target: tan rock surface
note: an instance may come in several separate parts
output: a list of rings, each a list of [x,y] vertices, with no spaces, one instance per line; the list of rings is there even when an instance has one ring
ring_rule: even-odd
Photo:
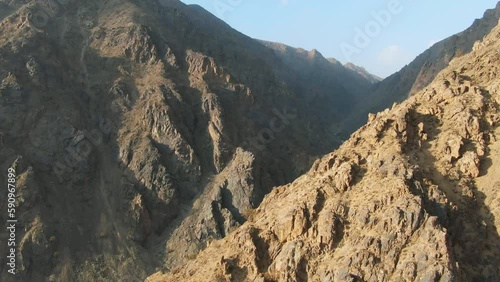
[[[310,171],[291,184],[275,188],[255,211],[250,220],[221,240],[213,243],[195,258],[170,273],[158,273],[148,278],[148,282],[159,281],[500,281],[499,194],[498,180],[500,163],[498,134],[500,87],[500,24],[469,54],[456,59],[424,90],[394,108],[370,117],[370,122],[352,135],[339,149],[316,162]]]

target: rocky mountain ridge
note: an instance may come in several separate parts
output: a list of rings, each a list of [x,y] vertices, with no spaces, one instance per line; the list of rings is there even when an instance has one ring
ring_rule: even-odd
[[[339,149],[315,162],[310,171],[290,184],[275,188],[251,215],[248,221],[222,240],[214,242],[195,258],[169,273],[158,273],[148,278],[148,282],[159,281],[498,281],[500,277],[500,183],[498,177],[500,165],[500,22],[483,41],[475,43],[471,52],[455,59],[424,89],[403,102],[375,115],[370,115],[368,123],[356,132]]]
[[[365,78],[369,81],[374,84],[383,80],[383,79],[375,75],[370,73],[364,68],[363,67],[357,66],[352,63],[347,63],[343,65],[345,66],[344,67],[356,72],[357,73]]]
[[[390,106],[395,102],[400,102],[422,90],[433,80],[440,71],[447,67],[450,61],[472,51],[473,45],[477,40],[481,40],[496,26],[500,16],[500,1],[495,8],[486,11],[482,18],[475,20],[469,28],[457,34],[451,36],[436,43],[424,52],[418,56],[410,63],[397,72],[378,83],[369,91],[364,105],[360,105],[360,108],[364,108],[369,112],[376,112],[381,111]],[[353,123],[347,126],[356,128],[360,126],[364,123],[364,116],[348,118],[348,120]]]
[[[155,271],[181,269],[172,275],[182,275],[185,264],[210,244],[223,246],[219,239],[233,242],[234,234],[244,234],[241,242],[255,252],[255,264],[230,260],[232,253],[220,260],[224,270],[245,265],[220,279],[244,279],[257,266],[257,276],[272,279],[301,279],[307,274],[302,270],[307,260],[297,255],[298,271],[292,272],[294,262],[287,254],[295,253],[301,243],[293,241],[267,275],[264,270],[279,251],[259,254],[269,242],[281,249],[274,237],[256,236],[256,231],[244,231],[271,202],[260,203],[273,188],[291,182],[310,168],[314,160],[336,148],[354,129],[346,118],[365,99],[372,82],[360,73],[325,58],[317,51],[305,52],[290,49],[284,53],[235,31],[199,6],[183,4],[176,0],[43,1],[0,0],[0,169],[15,168],[17,174],[18,256],[16,281],[140,281]],[[280,234],[291,240],[304,235],[320,211],[322,200],[339,189],[349,190],[366,164],[353,162],[333,161],[328,177],[335,185],[310,195],[308,187],[302,194],[307,202],[311,195],[320,199],[311,207],[282,206],[293,219],[293,235]],[[466,221],[467,236],[454,235],[458,256],[440,251],[444,258],[456,258],[466,277],[488,277],[496,273],[470,250],[480,250],[486,259],[493,261],[497,252],[485,253],[482,246],[462,244],[475,235],[471,221],[481,218],[495,244],[491,220],[486,215],[475,215]],[[474,165],[478,159],[486,162],[488,139],[471,143],[468,133],[461,132],[450,140],[451,164],[475,175]],[[321,234],[335,231],[321,240],[320,247],[336,248],[343,241],[331,234],[343,234],[352,214],[332,203],[322,216]],[[426,215],[439,214],[447,198],[432,194],[431,208],[408,203],[409,217],[415,217],[419,229]],[[385,247],[405,243],[406,238],[416,238],[404,221],[402,227],[392,222],[388,227],[404,235],[389,240]],[[459,201],[445,209],[453,218],[476,200]],[[442,261],[432,258],[423,267],[441,275],[458,273],[452,268],[428,266]],[[459,221],[447,221],[438,215],[446,229],[461,230]],[[471,87],[453,79],[452,93]],[[490,113],[474,102],[473,116]],[[366,253],[357,258],[360,265],[377,257]],[[395,220],[397,212],[406,208],[403,200],[392,206]],[[2,267],[0,281],[11,281],[12,277]],[[465,183],[461,188],[468,197],[476,191]],[[257,226],[263,230],[272,225],[270,217]],[[310,176],[304,176],[288,187],[299,187]],[[475,134],[476,121],[468,115],[472,124],[466,130]],[[279,188],[267,198],[282,201],[275,193],[288,190]],[[5,211],[6,195],[0,194],[0,209]],[[272,217],[287,226],[282,214],[276,213]],[[204,282],[214,267],[208,260]],[[476,266],[464,260],[469,255],[482,266]],[[486,187],[492,180],[487,177],[477,181]],[[390,164],[397,161],[389,156],[382,161]],[[395,186],[401,188],[401,178],[393,179]],[[428,194],[427,182],[417,179]],[[335,210],[334,225],[327,214]],[[436,238],[439,248],[448,241]],[[325,270],[326,280],[336,274]],[[384,217],[387,209],[383,205],[379,216]],[[6,183],[5,174],[0,174],[0,182]],[[356,217],[365,212],[352,209]],[[212,246],[201,258],[214,252]],[[6,253],[6,246],[1,244],[0,253]],[[403,191],[406,198],[419,199]],[[389,165],[387,171],[401,170]],[[400,261],[411,264],[411,257]],[[440,229],[432,224],[428,231]],[[425,125],[419,134],[426,135]],[[471,146],[479,149],[470,154]],[[491,190],[483,189],[486,196]]]
[[[331,88],[332,86],[327,84],[340,85],[354,95],[363,97],[367,94],[374,83],[381,80],[370,74],[362,68],[349,63],[350,64],[343,65],[338,61],[332,58],[325,58],[319,51],[314,49],[310,51],[305,50],[301,48],[294,48],[281,43],[270,42],[266,41],[259,41],[264,45],[274,50],[278,57],[282,59],[286,65],[299,74],[300,80],[305,81],[317,80],[322,81],[325,85],[318,85],[317,88]],[[305,93],[310,93],[316,91],[313,89],[301,89]]]

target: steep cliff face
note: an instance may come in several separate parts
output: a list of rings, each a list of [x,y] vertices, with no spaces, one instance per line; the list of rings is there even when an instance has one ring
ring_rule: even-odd
[[[204,248],[209,241],[223,237],[245,222],[247,211],[257,207],[272,187],[290,182],[309,168],[315,158],[340,144],[339,138],[331,129],[340,127],[342,119],[355,102],[357,96],[335,81],[308,94],[317,81],[302,82],[301,90],[288,83],[299,75],[269,48],[237,32],[197,6],[187,6],[178,1],[96,1],[1,1],[0,48],[0,169],[15,168],[17,173],[18,229],[18,279],[26,281],[133,281],[144,278],[158,267],[172,268]],[[0,193],[0,208],[6,211],[6,194]],[[2,267],[1,281],[9,281],[6,269]],[[6,174],[0,174],[0,183],[6,183]],[[7,253],[3,243],[0,252]]]
[[[485,12],[483,18],[475,20],[469,28],[462,32],[449,37],[435,44],[402,69],[378,83],[369,91],[365,105],[361,106],[369,112],[377,112],[391,106],[393,102],[400,102],[422,90],[432,81],[440,71],[447,67],[450,61],[465,54],[469,53],[472,49],[474,42],[481,40],[496,26],[500,16],[500,3],[494,8]],[[364,120],[360,118],[353,117],[348,119],[353,122],[351,126],[355,128],[363,124]]]
[[[310,171],[290,184],[274,189],[250,216],[248,221],[225,238],[215,242],[195,258],[170,273],[153,275],[146,281],[500,281],[500,183],[497,175],[500,167],[499,135],[500,115],[500,24],[481,42],[476,42],[471,53],[454,59],[426,88],[393,108],[369,117],[369,121],[336,151],[315,162]]]

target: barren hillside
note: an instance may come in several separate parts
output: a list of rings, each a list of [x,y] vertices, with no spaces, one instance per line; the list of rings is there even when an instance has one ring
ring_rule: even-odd
[[[471,53],[454,59],[427,87],[402,103],[375,115],[369,115],[369,123],[356,132],[337,150],[314,163],[310,171],[290,184],[274,189],[251,215],[250,219],[224,239],[213,243],[195,258],[169,273],[152,275],[147,281],[489,281],[500,281],[500,182],[498,173],[500,168],[500,113],[500,24],[481,42],[476,42]]]
[[[9,0],[0,2],[0,165],[2,172],[13,166],[17,171],[18,261],[16,279],[23,281],[98,281],[141,280],[158,269],[169,269],[197,254],[209,241],[222,238],[245,221],[245,211],[257,207],[272,187],[288,183],[306,171],[314,159],[338,146],[341,139],[330,129],[339,127],[346,112],[356,104],[356,96],[335,81],[310,93],[300,91],[323,83],[320,78],[291,85],[300,76],[269,48],[231,28],[198,6],[187,6],[176,0],[44,1]],[[6,210],[6,194],[0,193],[1,209]],[[7,269],[2,267],[0,280],[8,282]],[[6,183],[6,174],[1,174],[0,183]],[[0,261],[4,266],[7,260],[3,255]],[[3,243],[0,252],[7,253]],[[6,222],[2,213],[2,229]]]

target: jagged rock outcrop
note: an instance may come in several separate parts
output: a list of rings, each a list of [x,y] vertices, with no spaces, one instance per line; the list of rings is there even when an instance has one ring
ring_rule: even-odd
[[[500,117],[500,22],[482,42],[476,42],[472,52],[454,60],[423,90],[400,104],[370,117],[368,123],[355,133],[336,151],[315,162],[310,171],[290,184],[275,188],[251,215],[249,220],[222,240],[213,243],[192,260],[168,273],[158,273],[148,278],[149,282],[158,281],[498,281],[500,277],[500,256],[498,171],[500,167],[499,127]]]

